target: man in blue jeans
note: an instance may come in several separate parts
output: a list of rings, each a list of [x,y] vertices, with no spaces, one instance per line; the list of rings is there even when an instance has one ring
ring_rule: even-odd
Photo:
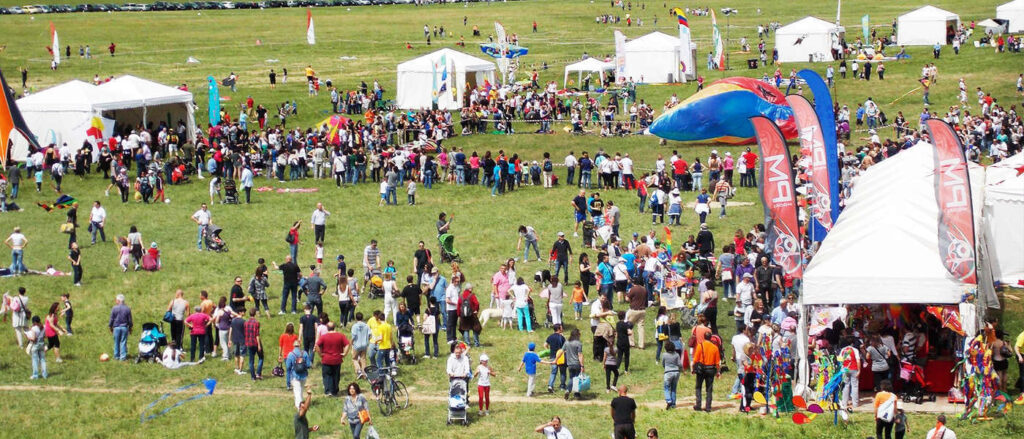
[[[206,230],[210,225],[212,220],[212,216],[207,207],[206,203],[202,203],[200,209],[193,214],[191,218],[197,225],[197,250],[202,251],[203,249],[203,240]]]
[[[558,358],[558,351],[561,350],[565,342],[565,338],[562,334],[563,329],[561,324],[555,324],[553,327],[553,333],[546,338],[545,346],[550,352],[551,371],[547,389],[549,393],[553,393],[555,381],[559,374],[561,375],[559,390],[566,391],[566,385],[567,365],[565,365],[564,352],[561,359]]]
[[[131,310],[125,303],[125,296],[120,294],[116,296],[115,305],[111,311],[108,327],[113,335],[114,348],[113,349],[115,359],[121,361],[126,360],[127,354],[127,337],[131,332],[133,325],[133,320]]]
[[[558,238],[553,245],[552,250],[555,254],[556,258],[556,269],[553,275],[557,277],[562,269],[564,269],[564,283],[568,285],[569,257],[572,253],[571,244],[566,240],[564,232],[558,232]]]
[[[298,287],[301,277],[300,268],[293,261],[291,256],[286,256],[285,262],[279,266],[275,263],[273,263],[276,269],[282,270],[282,297],[279,315],[285,314],[289,296],[291,301],[292,314],[296,314],[297,310]]]
[[[257,308],[249,309],[249,314],[250,318],[244,323],[244,334],[246,349],[248,355],[249,369],[252,380],[262,380],[262,369],[264,361],[264,351],[261,340],[260,333],[261,327],[257,317]],[[255,361],[258,357],[258,362]]]

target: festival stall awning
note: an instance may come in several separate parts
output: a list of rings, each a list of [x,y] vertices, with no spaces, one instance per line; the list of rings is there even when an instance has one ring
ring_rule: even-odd
[[[1024,278],[1024,151],[986,168],[984,211],[985,220],[984,229],[991,251],[994,278],[1009,286],[1021,287],[1020,283]]]
[[[970,287],[954,278],[946,268],[940,256],[939,223],[940,215],[936,193],[935,149],[931,144],[920,142],[914,146],[871,167],[855,180],[855,186],[843,212],[807,268],[803,286],[803,305],[872,304],[959,304]],[[984,168],[970,164],[971,187],[976,223],[979,223],[984,196]]]
[[[577,84],[579,84],[584,73],[598,73],[601,83],[603,83],[606,72],[614,71],[615,67],[613,63],[604,62],[592,57],[566,66],[564,75],[563,86],[568,82],[569,74],[576,71],[578,75]]]

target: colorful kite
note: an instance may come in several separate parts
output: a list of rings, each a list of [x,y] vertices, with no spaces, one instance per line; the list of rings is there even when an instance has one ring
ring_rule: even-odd
[[[9,155],[9,147],[10,135],[12,131],[17,130],[31,144],[37,148],[41,147],[27,125],[17,106],[13,95],[9,86],[1,71],[0,72],[0,104],[0,165],[6,166]]]

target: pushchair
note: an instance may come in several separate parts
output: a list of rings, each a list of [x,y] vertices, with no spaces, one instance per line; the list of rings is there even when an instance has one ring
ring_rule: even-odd
[[[157,323],[147,322],[142,325],[142,330],[138,347],[139,354],[136,359],[136,364],[145,361],[159,362],[161,357],[160,349],[167,346],[167,337]]]
[[[900,381],[902,388],[902,394],[901,398],[907,401],[915,402],[921,405],[925,400],[932,401],[936,400],[935,395],[927,393],[924,369],[920,366],[911,362],[903,361],[900,368]]]
[[[583,221],[583,228],[582,226],[583,234],[582,233],[583,241],[583,246],[589,248],[594,248],[595,227],[595,223],[591,220]]]
[[[468,405],[467,394],[467,382],[462,379],[454,379],[450,381],[450,386],[448,396],[448,411],[447,424],[450,425],[460,420],[464,426],[468,426],[468,420],[467,409]]]
[[[438,238],[443,262],[462,262],[460,254],[454,247],[454,235],[445,233],[447,234],[441,234]]]
[[[218,252],[224,252],[228,251],[227,244],[221,236],[222,229],[221,227],[211,224],[206,229],[206,233],[204,239],[208,250]]]
[[[383,298],[384,296],[382,273],[379,269],[374,269],[369,273],[368,286],[368,294],[371,299]]]
[[[415,337],[414,328],[410,323],[405,323],[398,327],[399,345],[399,351],[398,360],[401,362],[409,365],[416,364],[417,360],[414,349],[415,343]]]
[[[236,182],[232,179],[227,179],[224,183],[223,187],[225,192],[225,197],[223,201],[224,204],[238,204],[239,200]]]

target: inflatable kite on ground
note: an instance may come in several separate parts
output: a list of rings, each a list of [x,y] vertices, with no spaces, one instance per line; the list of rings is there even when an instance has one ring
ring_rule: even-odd
[[[528,54],[528,48],[512,44],[510,44],[503,48],[497,43],[480,44],[480,48],[483,53],[494,58],[515,58]]]
[[[157,417],[161,416],[178,407],[184,404],[213,394],[217,383],[215,379],[211,378],[207,378],[198,383],[189,384],[178,388],[173,391],[166,393],[146,406],[140,416],[140,423],[144,423]],[[192,395],[187,398],[181,399],[155,413],[149,413],[152,409],[163,401],[167,399],[196,387],[202,385],[205,391]]]
[[[733,77],[719,80],[683,101],[656,119],[649,129],[652,134],[670,140],[693,142],[715,142],[733,144],[754,143],[754,133],[752,125],[747,122],[751,116],[765,116],[776,123],[787,140],[797,138],[797,130],[792,110],[786,102],[785,97],[778,89],[760,80],[742,77]]]

